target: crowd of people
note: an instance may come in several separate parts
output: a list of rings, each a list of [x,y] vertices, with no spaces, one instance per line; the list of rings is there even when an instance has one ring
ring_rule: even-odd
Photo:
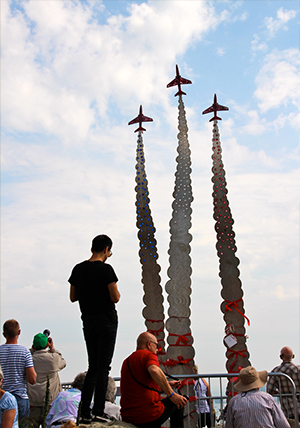
[[[66,366],[66,362],[61,353],[55,349],[52,338],[46,332],[35,334],[30,350],[18,343],[21,330],[18,322],[13,319],[6,321],[3,326],[3,334],[7,342],[0,346],[0,428],[18,428],[27,417],[34,422],[37,427],[46,422],[46,428],[73,428],[77,422],[86,426],[94,422],[106,422],[112,419],[121,420],[133,424],[139,428],[158,428],[169,418],[171,428],[184,428],[184,411],[188,398],[178,392],[180,382],[175,380],[169,381],[159,366],[157,354],[159,346],[156,336],[147,331],[138,335],[136,349],[123,363],[121,370],[121,407],[114,403],[116,392],[115,382],[109,375],[116,339],[118,320],[115,304],[119,301],[120,295],[117,284],[118,278],[112,266],[105,262],[112,254],[112,241],[107,235],[98,235],[93,239],[91,248],[92,256],[74,267],[69,278],[71,302],[79,302],[88,359],[88,370],[76,376],[69,390],[62,391],[58,372]],[[293,418],[296,410],[300,415],[300,396],[297,397],[297,410],[291,395],[291,384],[282,376],[268,376],[267,371],[259,372],[253,367],[249,366],[241,370],[234,388],[240,392],[229,401],[226,418],[226,428],[290,428],[286,418]],[[209,385],[203,378],[198,378],[195,383],[196,406],[199,427],[210,427],[214,425],[213,416],[214,412]],[[283,347],[280,356],[282,363],[273,369],[274,373],[284,373],[292,379],[298,392],[300,391],[300,367],[293,363],[294,354],[290,348]],[[280,395],[280,407],[272,395],[280,393],[285,395]],[[258,389],[267,384],[267,393]],[[197,373],[196,365],[193,372]]]

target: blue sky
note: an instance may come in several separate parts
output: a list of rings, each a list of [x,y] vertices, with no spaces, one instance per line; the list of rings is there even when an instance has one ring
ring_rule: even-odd
[[[135,338],[143,330],[141,269],[139,264],[135,206],[136,133],[126,124],[138,114],[139,105],[143,104],[143,113],[155,120],[147,125],[144,137],[146,167],[163,287],[167,281],[169,233],[177,141],[177,101],[175,88],[165,88],[175,75],[176,63],[182,75],[194,83],[184,87],[192,162],[193,203],[192,208],[192,328],[197,364],[201,373],[225,371],[224,324],[220,310],[221,299],[212,211],[211,154],[212,125],[201,112],[211,104],[216,92],[219,103],[229,107],[219,123],[230,206],[233,215],[246,314],[252,322],[247,329],[250,360],[257,369],[270,369],[277,364],[280,347],[288,344],[299,356],[299,174],[300,80],[299,23],[299,1],[293,1],[97,1],[49,1],[1,1],[1,203],[2,207],[1,228],[1,323],[12,316],[20,321],[22,329],[21,343],[30,346],[33,335],[47,327],[52,331],[55,345],[64,353],[68,366],[61,374],[62,381],[67,381],[86,368],[86,356],[78,307],[68,301],[68,279],[73,265],[89,257],[90,240],[99,233],[107,233],[114,241],[112,263],[117,273],[122,297],[118,305],[120,326],[111,375],[117,376],[122,361],[134,348]]]

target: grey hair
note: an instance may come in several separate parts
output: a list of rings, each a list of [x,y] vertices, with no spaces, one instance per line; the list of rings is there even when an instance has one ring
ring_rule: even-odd
[[[108,378],[108,382],[107,386],[106,395],[105,397],[106,401],[110,401],[113,402],[114,400],[115,394],[116,396],[117,388],[115,382],[113,378],[109,376]]]
[[[72,383],[71,384],[72,387],[75,388],[80,389],[78,390],[82,391],[83,386],[86,375],[86,372],[82,372],[82,373],[77,374]]]

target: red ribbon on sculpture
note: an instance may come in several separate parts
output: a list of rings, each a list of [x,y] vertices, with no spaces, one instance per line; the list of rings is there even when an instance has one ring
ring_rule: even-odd
[[[238,355],[239,355],[245,358],[248,356],[244,355],[244,352],[247,352],[247,349],[240,351],[235,351],[228,348],[227,347],[227,351],[231,354],[228,357],[229,360],[234,354],[235,356],[235,358],[230,367],[229,372],[230,373],[232,373],[232,369],[234,365],[237,360]]]
[[[235,301],[224,300],[227,302],[226,307],[225,305],[225,310],[226,312],[230,310],[231,311],[232,311],[231,307],[233,306],[234,310],[235,308],[247,321],[249,327],[250,325],[250,321],[238,308],[238,304],[236,303],[242,301],[242,298],[239,299]]]
[[[195,396],[189,396],[189,400],[187,401],[192,402],[197,400],[197,397]]]
[[[145,320],[153,323],[158,322],[162,322],[165,320],[157,320],[147,319]]]
[[[191,333],[188,333],[184,335],[180,335],[169,333],[169,336],[177,336],[178,338],[175,344],[169,344],[169,346],[190,346],[190,344],[188,342],[188,338],[185,336],[191,336]],[[182,342],[182,344],[179,343]]]
[[[177,356],[178,360],[171,359],[164,361],[166,362],[161,363],[167,367],[174,366],[180,364],[184,364],[188,369],[188,362],[193,360],[193,358],[185,359],[184,360],[182,356]]]
[[[196,412],[196,409],[195,409],[189,413],[189,416],[193,419],[192,413]],[[187,415],[186,414],[186,416],[187,416]]]
[[[158,336],[160,332],[163,332],[163,325],[159,330],[155,330],[149,329],[147,331],[156,336]],[[163,340],[162,338],[161,340]]]
[[[176,389],[180,389],[182,386],[186,386],[187,384],[189,385],[193,385],[195,384],[195,380],[193,379],[189,379],[188,383],[187,380],[187,379],[183,379],[183,381],[181,381],[181,383],[179,387]]]

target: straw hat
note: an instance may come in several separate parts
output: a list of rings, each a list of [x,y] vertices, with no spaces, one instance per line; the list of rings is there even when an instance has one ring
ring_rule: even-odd
[[[234,384],[235,389],[239,391],[247,391],[258,388],[264,386],[267,381],[268,374],[266,370],[258,372],[254,367],[250,366],[247,367],[242,369],[239,374],[239,378],[238,382]]]

